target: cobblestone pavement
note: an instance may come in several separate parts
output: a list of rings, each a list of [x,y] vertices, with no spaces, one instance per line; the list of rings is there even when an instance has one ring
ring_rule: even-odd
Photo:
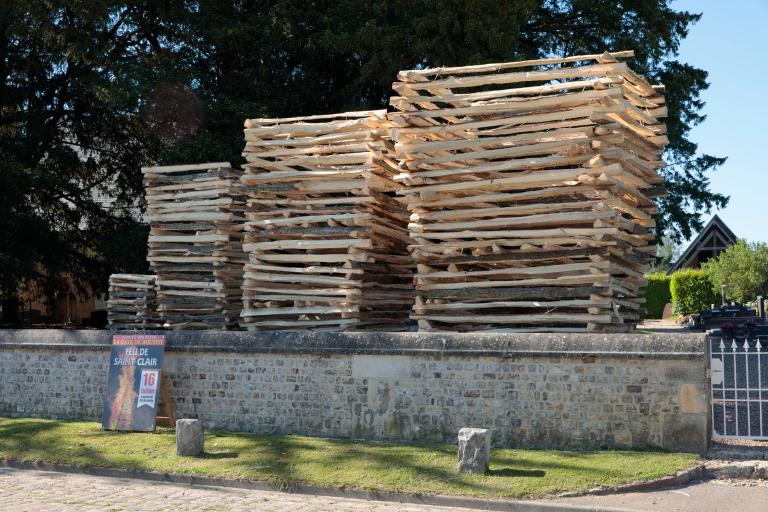
[[[128,479],[43,471],[0,468],[0,511],[27,512],[53,511],[58,512],[111,512],[134,511],[148,512],[171,511],[220,512],[249,511],[270,512],[274,511],[307,512],[331,511],[336,512],[445,512],[456,509],[441,507],[303,495],[217,487],[205,487]]]

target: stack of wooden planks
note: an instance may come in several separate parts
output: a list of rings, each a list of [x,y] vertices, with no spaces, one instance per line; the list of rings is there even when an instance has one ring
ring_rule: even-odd
[[[159,328],[163,325],[157,311],[155,288],[155,275],[127,274],[111,274],[109,280],[109,297],[107,304],[108,325],[110,329],[135,329],[142,330]]]
[[[618,59],[634,55],[631,51],[462,67],[401,71],[393,88],[399,95],[391,99],[396,155],[402,172],[393,179],[407,186],[402,189],[410,214],[411,252],[416,263],[416,296],[413,316],[421,330],[628,331],[642,314],[643,273],[654,252],[654,198],[662,194],[661,155],[667,140],[665,125],[658,120],[666,115],[663,87],[651,85]]]
[[[242,251],[242,236],[244,200],[239,181],[242,172],[234,169],[226,162],[212,163],[142,168],[147,196],[147,219],[151,227],[148,245],[148,259],[157,276],[157,294],[158,308],[167,327],[178,329],[227,329],[236,327],[241,307],[242,267],[246,259]]]
[[[409,241],[407,234],[408,213],[395,194],[399,186],[393,179],[398,172],[397,165],[391,158],[392,146],[385,110],[278,119],[254,119],[246,121],[244,157],[247,161],[242,179],[247,191],[246,231],[244,248],[250,259],[244,270],[242,325],[250,330],[295,329],[328,330],[369,329],[397,330],[405,328],[413,301],[413,267],[407,248]]]

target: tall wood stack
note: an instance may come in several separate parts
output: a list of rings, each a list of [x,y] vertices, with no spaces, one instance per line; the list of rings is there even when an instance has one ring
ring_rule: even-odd
[[[251,330],[293,329],[332,330],[381,329],[394,330],[405,328],[413,301],[412,263],[407,251],[407,212],[395,193],[400,186],[392,179],[399,169],[391,157],[392,146],[384,110],[279,119],[255,119],[246,121],[244,155],[247,161],[242,179],[248,192],[245,249],[251,259],[244,270],[242,325]]]
[[[148,259],[157,276],[157,297],[158,307],[167,327],[186,329],[228,329],[236,326],[241,308],[242,267],[245,259],[242,249],[242,230],[244,199],[239,190],[241,171],[233,169],[227,162],[142,168],[147,196],[147,219],[150,224]]]
[[[112,274],[109,278],[109,297],[107,304],[108,325],[110,329],[134,329],[143,330],[160,328],[162,324],[157,309],[155,289],[155,275],[127,274]]]
[[[643,274],[654,251],[653,197],[662,195],[661,154],[667,139],[665,125],[657,119],[666,115],[663,87],[653,86],[617,59],[634,55],[630,51],[566,58],[399,72],[391,104],[397,111],[388,116],[395,125],[396,156],[403,171],[394,179],[405,184],[404,192],[410,214],[411,252],[417,265],[414,315],[421,330],[624,331],[639,319],[642,307]]]

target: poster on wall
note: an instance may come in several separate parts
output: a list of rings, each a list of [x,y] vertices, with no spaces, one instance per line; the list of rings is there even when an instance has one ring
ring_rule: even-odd
[[[103,428],[107,430],[154,432],[156,424],[157,400],[160,385],[160,377],[165,345],[165,335],[139,335],[113,335],[105,404],[102,421]]]

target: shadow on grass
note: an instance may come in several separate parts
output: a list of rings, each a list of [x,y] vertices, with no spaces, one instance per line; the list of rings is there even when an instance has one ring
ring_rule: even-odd
[[[235,435],[241,442],[239,449],[242,457],[234,464],[245,471],[252,471],[257,463],[256,478],[265,478],[277,482],[306,481],[307,472],[296,471],[295,463],[314,466],[316,471],[323,470],[322,478],[327,485],[356,486],[357,475],[337,473],[339,468],[356,468],[360,477],[360,485],[377,489],[387,489],[394,485],[400,485],[403,478],[412,482],[432,482],[438,485],[446,485],[467,493],[490,492],[496,487],[514,485],[503,480],[514,479],[542,481],[547,478],[554,478],[559,471],[579,471],[587,473],[591,479],[604,479],[611,476],[611,470],[585,464],[571,464],[569,452],[563,460],[527,460],[513,452],[494,457],[497,468],[483,476],[462,474],[455,471],[454,462],[456,446],[442,444],[402,445],[391,443],[367,442],[333,439],[308,439],[292,436],[249,434],[232,434],[224,431],[213,434],[223,439]],[[573,454],[575,460],[588,454]]]
[[[238,458],[239,454],[234,452],[204,452],[201,454],[196,456],[196,458],[203,459],[233,459]]]
[[[26,420],[15,420],[11,423],[4,424],[0,424],[0,441],[9,436],[14,436],[35,435],[47,431],[57,429],[61,427],[60,423],[52,420],[32,419]]]
[[[511,468],[502,468],[500,469],[493,469],[489,470],[487,474],[490,476],[507,477],[546,477],[546,472],[542,470],[523,470]]]
[[[11,453],[24,451],[29,446],[34,444],[37,437],[42,434],[48,433],[52,434],[62,426],[58,423],[53,421],[39,420],[14,420],[12,423],[0,424],[0,452]]]

